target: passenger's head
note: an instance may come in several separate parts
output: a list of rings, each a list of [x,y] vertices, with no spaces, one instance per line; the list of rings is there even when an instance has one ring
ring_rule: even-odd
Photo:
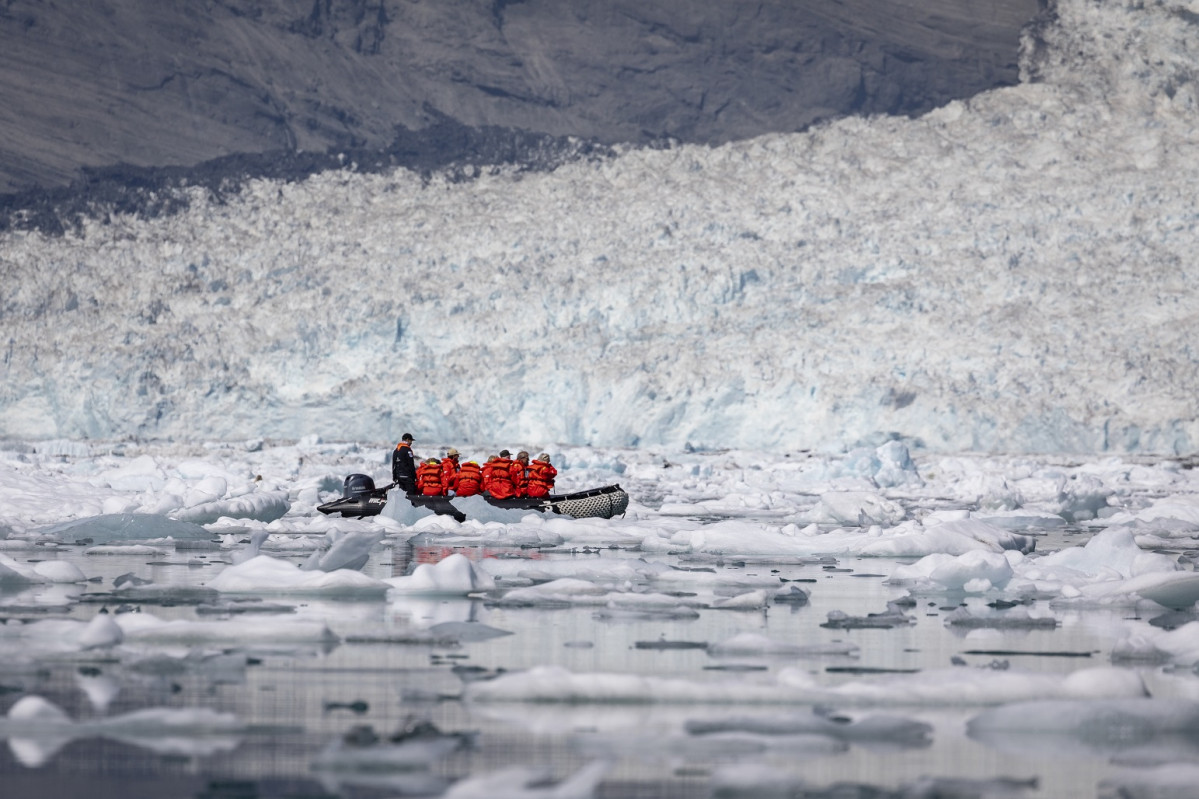
[[[536,460],[548,463],[550,462],[550,456],[546,453],[543,452],[537,456]]]
[[[516,457],[517,460],[522,462],[527,463],[529,459],[529,453],[526,451],[520,451]]]
[[[511,454],[509,450],[504,449],[499,452],[499,457],[504,458],[509,458]]]
[[[410,443],[414,441],[414,439],[411,433],[404,433],[401,438],[402,441],[405,441]]]

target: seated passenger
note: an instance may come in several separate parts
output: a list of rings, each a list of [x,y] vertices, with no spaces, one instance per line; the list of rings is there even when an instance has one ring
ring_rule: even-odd
[[[482,468],[482,490],[486,493],[490,493],[490,482],[492,473],[494,470],[494,464],[498,459],[498,455],[490,455],[486,463]]]
[[[455,478],[453,488],[456,496],[463,497],[478,495],[483,489],[483,470],[476,461],[468,461],[461,466]]]
[[[508,458],[510,454],[508,450],[503,450],[498,458],[489,464],[491,468],[487,491],[491,497],[497,499],[509,499],[517,496],[517,488],[512,478],[512,466],[514,462]]]
[[[526,490],[528,477],[529,453],[526,451],[520,451],[510,467],[510,471],[514,487],[516,491],[516,496],[521,497],[527,496]]]
[[[446,451],[446,456],[441,462],[441,471],[442,493],[448,495],[452,495],[453,484],[459,468],[459,453],[456,449],[451,447]]]
[[[416,478],[418,493],[425,496],[437,496],[442,495],[441,468],[437,459],[429,458],[416,469]]]
[[[552,493],[558,470],[550,462],[550,456],[546,453],[541,453],[534,461],[529,464],[526,495],[530,497],[545,497]]]

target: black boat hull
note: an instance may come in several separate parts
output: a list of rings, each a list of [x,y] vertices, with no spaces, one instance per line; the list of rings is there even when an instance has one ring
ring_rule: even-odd
[[[378,515],[386,505],[387,500],[385,493],[381,496],[356,496],[344,497],[321,505],[317,508],[320,512],[330,515],[339,514],[345,517],[366,517]]]

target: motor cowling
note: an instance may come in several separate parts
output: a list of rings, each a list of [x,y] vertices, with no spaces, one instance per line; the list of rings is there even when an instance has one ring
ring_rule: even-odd
[[[375,491],[376,487],[373,480],[369,475],[361,474],[350,474],[345,479],[343,489],[343,495],[348,498],[356,498],[364,495],[368,495]]]

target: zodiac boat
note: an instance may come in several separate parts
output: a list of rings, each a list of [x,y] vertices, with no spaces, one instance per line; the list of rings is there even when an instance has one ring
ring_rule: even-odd
[[[501,508],[555,513],[576,518],[611,518],[626,512],[630,496],[617,484],[567,494],[556,494],[538,498],[526,497],[522,498],[496,499],[486,494],[481,495],[489,504]],[[364,474],[352,474],[345,477],[342,497],[321,505],[316,509],[325,514],[339,514],[344,517],[365,517],[379,514],[387,504],[389,492],[394,488],[394,483],[381,487],[376,487],[372,478]],[[395,496],[405,498],[414,506],[427,508],[438,514],[453,516],[460,522],[466,519],[465,514],[454,505],[452,497],[419,495],[410,493],[400,494]]]

